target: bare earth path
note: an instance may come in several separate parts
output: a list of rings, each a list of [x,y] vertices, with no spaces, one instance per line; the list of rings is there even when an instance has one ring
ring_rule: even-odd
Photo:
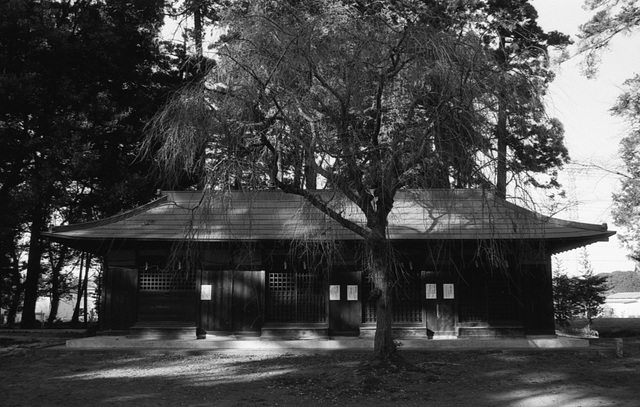
[[[0,405],[7,406],[330,406],[580,406],[640,406],[640,338],[624,338],[625,358],[616,358],[613,351],[613,340],[597,339],[589,350],[574,351],[562,350],[530,351],[517,350],[431,351],[402,351],[403,356],[420,369],[412,370],[378,367],[370,363],[368,354],[353,351],[293,353],[258,351],[253,352],[225,351],[89,352],[68,351],[50,352],[33,349],[62,342],[54,337],[35,342],[3,339],[0,335]]]

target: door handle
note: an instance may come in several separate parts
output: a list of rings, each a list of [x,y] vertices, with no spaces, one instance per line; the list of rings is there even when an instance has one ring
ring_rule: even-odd
[[[440,319],[439,304],[436,304],[436,315],[437,319]]]

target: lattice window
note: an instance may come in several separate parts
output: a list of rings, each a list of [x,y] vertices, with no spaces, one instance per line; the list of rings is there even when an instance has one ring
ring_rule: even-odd
[[[401,280],[393,293],[393,321],[397,323],[421,323],[423,320],[423,309],[424,305],[423,294],[423,286],[420,275],[416,273]],[[363,323],[373,323],[377,321],[376,310],[376,305],[375,301],[368,301],[364,303],[363,316]],[[373,284],[369,283],[369,290],[373,290]],[[370,297],[367,292],[365,298]]]
[[[170,270],[165,270],[161,269],[156,266],[146,266],[139,270],[139,289],[142,291],[179,291],[196,290],[196,284],[194,273],[187,273],[177,272]]]
[[[401,280],[394,293],[393,316],[393,321],[400,323],[420,323],[423,319],[423,310],[424,304],[423,285],[419,274],[409,275],[406,279]]]
[[[267,311],[269,322],[326,322],[326,304],[324,284],[323,279],[315,273],[295,273],[269,273],[268,284]]]
[[[269,294],[267,297],[267,306],[269,319],[274,322],[288,322],[295,321],[296,309],[296,294],[295,275],[291,273],[269,273]]]
[[[323,279],[315,273],[296,273],[297,290],[297,318],[298,322],[326,322],[326,294]]]

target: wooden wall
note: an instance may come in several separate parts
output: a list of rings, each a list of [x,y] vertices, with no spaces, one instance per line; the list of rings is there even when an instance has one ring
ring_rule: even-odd
[[[165,293],[140,294],[138,267],[144,265],[144,254],[161,255],[159,251],[151,253],[131,250],[116,250],[108,256],[103,290],[101,324],[101,330],[117,330],[128,329],[142,318],[147,320],[162,316],[171,317],[176,320],[193,321],[202,333],[220,334],[259,335],[265,322],[268,271],[277,266],[262,259],[258,249],[247,263],[236,265],[232,249],[216,247],[209,251],[202,270],[197,271],[194,291],[168,297]],[[555,332],[554,326],[550,259],[532,261],[528,264],[521,264],[519,273],[506,279],[478,270],[476,266],[448,263],[436,264],[432,269],[446,271],[447,281],[436,279],[431,283],[455,283],[455,298],[451,319],[457,326],[465,322],[457,318],[466,316],[477,321],[495,322],[518,319],[528,335],[551,334]],[[342,287],[351,284],[359,285],[359,300],[355,302],[345,301],[349,309],[344,312],[337,302],[327,302],[328,320],[335,332],[357,332],[365,313],[368,290],[363,276],[342,281],[349,273],[342,275],[337,270],[330,284],[338,284]],[[426,279],[422,276],[415,297],[427,313],[429,307],[424,294]],[[428,262],[416,260],[419,256],[413,251],[413,269],[418,270],[430,270]],[[422,313],[422,319],[408,325],[420,325],[426,330],[428,315]],[[202,298],[203,288],[210,288],[210,297]],[[144,310],[157,309],[154,315],[146,315]],[[444,310],[442,304],[435,304],[438,311]],[[447,333],[453,329],[447,325]],[[340,295],[346,298],[346,292]]]
[[[136,324],[138,317],[137,313],[138,305],[138,273],[137,269],[133,268],[113,267],[108,267],[104,277],[102,305],[102,314],[100,317],[100,329],[104,331],[107,330],[125,330]]]

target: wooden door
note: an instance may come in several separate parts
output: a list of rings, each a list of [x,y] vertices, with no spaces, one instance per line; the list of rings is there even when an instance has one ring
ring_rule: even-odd
[[[435,272],[426,272],[422,274],[425,282],[425,310],[426,330],[428,338],[452,338],[456,336],[456,327],[457,311],[456,307],[457,287],[446,274]]]
[[[201,333],[222,334],[234,333],[242,335],[258,335],[264,322],[264,298],[265,292],[264,285],[265,271],[207,270],[201,270],[198,288],[200,299],[198,325]]]
[[[358,336],[362,317],[361,304],[361,273],[358,271],[335,271],[331,273],[329,288],[329,330],[332,335],[351,336]]]
[[[100,317],[101,330],[122,330],[127,329],[134,325],[137,319],[138,270],[134,268],[113,267],[109,267],[105,275],[104,285],[103,308],[104,315]]]
[[[259,335],[263,324],[264,304],[264,271],[236,271],[233,276],[232,317],[232,329],[234,333],[242,335]]]

